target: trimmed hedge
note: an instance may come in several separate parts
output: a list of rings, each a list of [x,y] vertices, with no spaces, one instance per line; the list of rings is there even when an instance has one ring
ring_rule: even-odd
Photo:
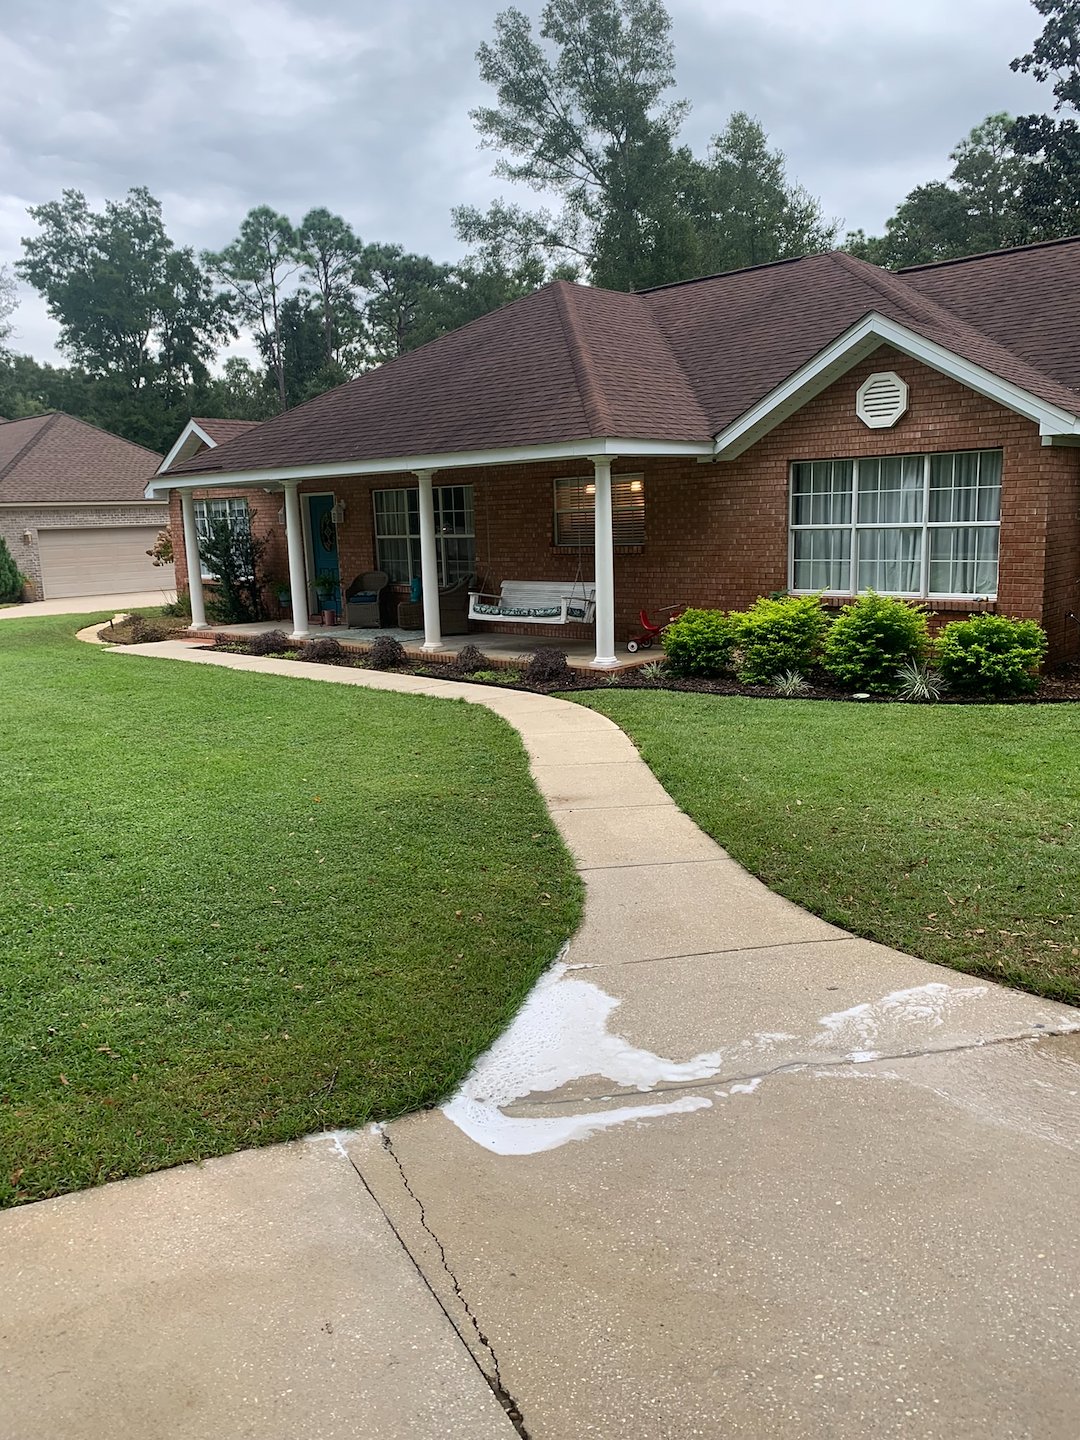
[[[898,687],[898,672],[903,664],[922,660],[930,650],[926,608],[868,591],[844,607],[826,635],[822,660],[823,669],[838,682],[881,693],[891,693]]]
[[[938,638],[936,653],[937,665],[945,682],[956,692],[999,697],[1033,692],[1037,685],[1038,671],[1047,649],[1047,635],[1035,621],[985,614],[947,624]]]
[[[819,596],[759,598],[749,610],[730,616],[736,628],[739,679],[745,683],[772,683],[778,676],[796,672],[803,674],[817,662],[828,624]]]
[[[687,610],[663,630],[662,642],[667,659],[673,671],[679,675],[713,678],[730,670],[737,637],[737,628],[734,619],[722,610],[692,609]]]

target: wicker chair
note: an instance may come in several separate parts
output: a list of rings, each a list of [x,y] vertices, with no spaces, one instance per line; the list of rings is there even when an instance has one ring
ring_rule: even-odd
[[[439,590],[440,629],[443,635],[468,634],[469,593],[476,583],[476,576],[468,575],[450,585]],[[399,628],[409,630],[423,630],[423,601],[402,600],[397,607],[397,623]]]
[[[379,627],[381,623],[381,593],[388,584],[388,577],[383,571],[366,572],[355,579],[346,592],[346,622],[349,627]]]

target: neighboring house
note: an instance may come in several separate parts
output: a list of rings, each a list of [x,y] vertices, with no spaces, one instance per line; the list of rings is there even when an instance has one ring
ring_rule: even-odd
[[[151,451],[61,412],[53,412],[0,423],[0,531],[34,599],[169,589],[175,584],[172,567],[155,567],[146,553],[168,521],[168,505],[145,497],[146,474],[160,457]]]
[[[1048,629],[1052,658],[1077,655],[1080,625],[1080,240],[1069,239],[891,274],[838,251],[626,295],[559,281],[223,443],[170,465],[146,493],[171,496],[175,535],[195,524],[195,497],[213,497],[272,538],[272,563],[292,575],[294,633],[305,633],[316,571],[329,554],[344,581],[375,567],[401,585],[426,575],[425,646],[441,644],[433,585],[476,570],[490,592],[508,580],[596,583],[596,627],[520,625],[552,640],[596,634],[596,664],[612,664],[641,605],[743,606],[770,591],[823,592],[834,605],[866,588],[924,601],[944,619],[982,609],[1035,618]]]

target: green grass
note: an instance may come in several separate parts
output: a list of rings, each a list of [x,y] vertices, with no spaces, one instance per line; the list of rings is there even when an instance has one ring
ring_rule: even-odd
[[[1072,705],[936,707],[844,704],[604,691],[570,697],[608,715],[629,733],[660,780],[683,809],[745,866],[775,890],[837,925],[921,957],[1080,1005],[1080,710]]]
[[[14,1203],[328,1127],[352,1126],[438,1101],[501,1030],[580,917],[577,875],[529,778],[524,751],[512,729],[480,706],[109,653],[72,639],[89,617],[4,622],[0,629],[0,855],[0,1201]]]

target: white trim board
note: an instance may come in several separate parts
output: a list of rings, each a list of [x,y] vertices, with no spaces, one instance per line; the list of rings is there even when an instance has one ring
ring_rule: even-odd
[[[180,458],[184,459],[191,458],[197,451],[194,446],[188,454],[181,454],[192,439],[197,439],[207,448],[217,448],[217,442],[192,418],[184,428],[180,435],[159,466],[157,474],[165,473]]]
[[[577,441],[479,451],[395,457],[370,460],[350,460],[300,466],[287,466],[232,472],[214,472],[171,477],[160,474],[146,486],[146,499],[158,498],[173,489],[252,488],[276,489],[284,483],[323,479],[402,474],[423,470],[436,471],[533,462],[588,459],[595,456],[626,457],[684,457],[713,458],[713,445],[708,442],[685,442],[627,438],[591,438]]]
[[[715,458],[733,460],[885,343],[1039,425],[1042,437],[1080,437],[1080,418],[1031,394],[893,320],[872,312],[836,339],[716,436]]]

